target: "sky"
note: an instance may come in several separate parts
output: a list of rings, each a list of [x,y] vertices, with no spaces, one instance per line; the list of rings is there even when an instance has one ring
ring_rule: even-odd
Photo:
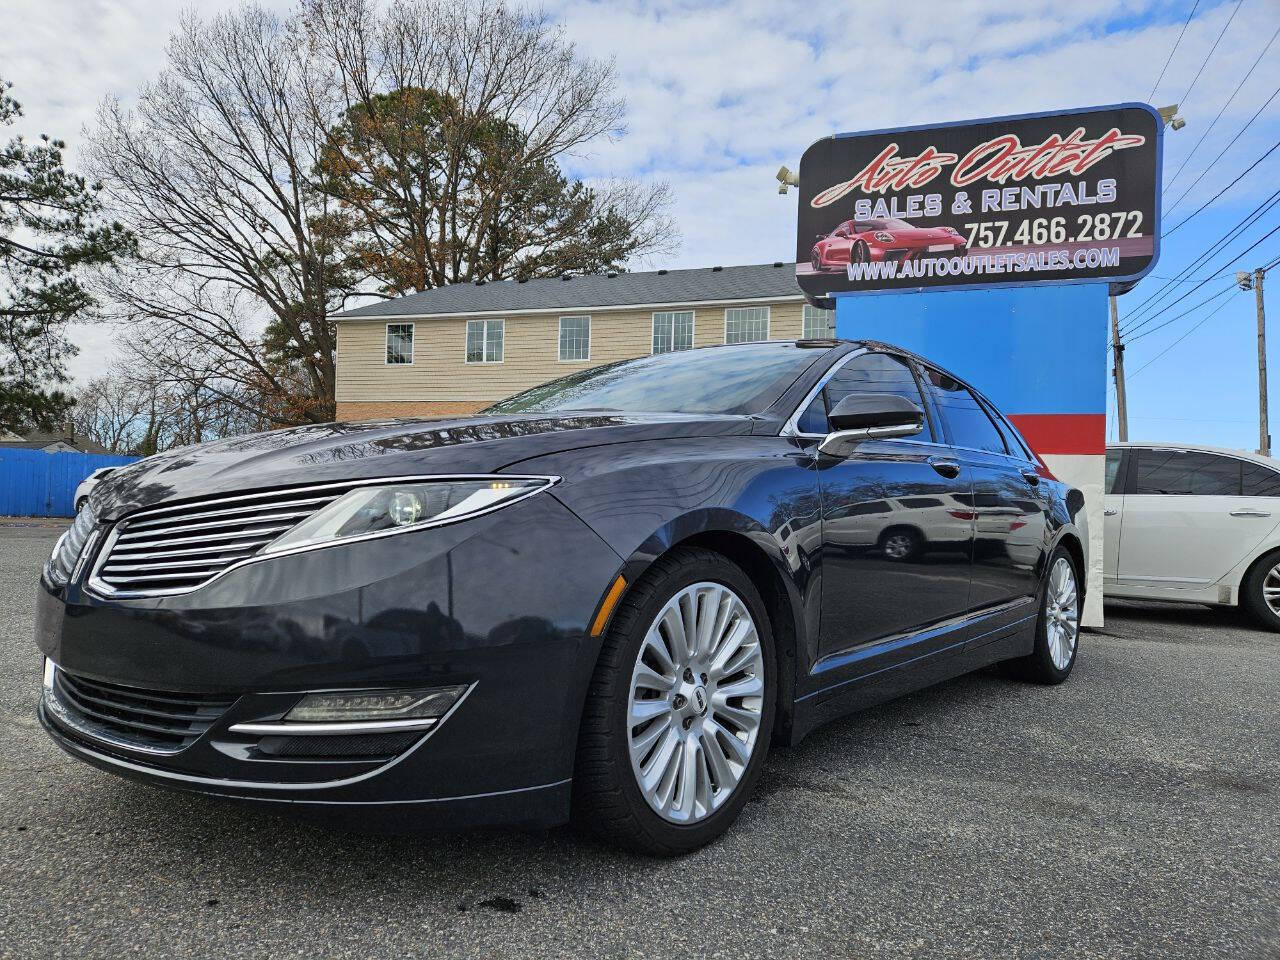
[[[1165,137],[1164,231],[1169,231],[1280,141],[1280,96],[1254,116],[1280,87],[1280,30],[1280,0],[1206,0],[1158,3],[1141,0],[1022,0],[1012,4],[965,0],[908,4],[893,0],[770,0],[548,0],[544,7],[585,55],[613,59],[628,111],[625,134],[566,161],[577,177],[649,177],[670,182],[682,243],[676,253],[638,268],[724,265],[788,259],[795,250],[796,198],[777,194],[774,175],[781,163],[795,168],[806,145],[832,133],[1132,101],[1179,105],[1187,126]],[[1190,290],[1280,224],[1280,208],[1273,208],[1208,261],[1202,254],[1273,192],[1280,166],[1279,149],[1188,223],[1167,235],[1154,273],[1118,301],[1122,327],[1176,302],[1146,325],[1127,350],[1130,437],[1257,448],[1258,416],[1254,294],[1237,290],[1196,305],[1227,287],[1233,273],[1280,257],[1280,233],[1265,239],[1219,278]],[[0,75],[10,79],[27,115],[19,130],[29,135],[46,131],[69,141],[69,163],[103,96],[131,101],[139,85],[162,70],[167,36],[176,28],[183,6],[163,0],[8,0],[8,28],[0,37]],[[72,334],[83,351],[70,365],[78,379],[100,373],[111,350],[111,330],[80,326]],[[1273,396],[1280,395],[1280,326],[1268,341]],[[1126,316],[1189,267],[1185,280],[1131,322]],[[1279,272],[1272,275],[1273,316],[1280,319]],[[203,0],[204,14],[234,4]],[[285,13],[292,4],[271,0],[264,5]]]

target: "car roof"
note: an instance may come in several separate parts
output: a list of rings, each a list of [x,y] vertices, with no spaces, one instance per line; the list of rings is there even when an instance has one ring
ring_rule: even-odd
[[[1109,442],[1106,449],[1162,449],[1223,455],[1258,463],[1274,469],[1280,469],[1280,460],[1249,451],[1232,448],[1201,444],[1178,442],[1128,441],[1130,442]]]

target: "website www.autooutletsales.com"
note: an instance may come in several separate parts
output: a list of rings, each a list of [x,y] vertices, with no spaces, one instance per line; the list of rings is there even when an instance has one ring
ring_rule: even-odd
[[[1078,270],[1095,270],[1120,266],[1120,252],[1117,246],[1074,250],[1060,249],[977,254],[898,261],[892,260],[850,263],[847,268],[849,281],[874,281],[982,275],[1016,274]]]

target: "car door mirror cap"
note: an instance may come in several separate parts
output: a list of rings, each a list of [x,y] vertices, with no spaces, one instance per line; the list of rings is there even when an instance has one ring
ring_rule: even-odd
[[[898,394],[882,393],[854,393],[843,398],[828,412],[828,421],[832,432],[839,432],[869,428],[874,429],[912,427],[915,433],[922,429],[924,414],[921,408],[911,400]]]

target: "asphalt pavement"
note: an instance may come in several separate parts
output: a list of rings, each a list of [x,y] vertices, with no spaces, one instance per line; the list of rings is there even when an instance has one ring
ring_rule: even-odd
[[[31,639],[35,579],[59,528],[0,524],[0,957],[508,957],[823,957],[1035,958],[1280,957],[1280,639],[1235,613],[1137,603],[1108,605],[1106,632],[1085,634],[1073,678],[1060,688],[1026,686],[985,671],[833,723],[769,759],[758,796],[726,838],[695,854],[672,862],[625,855],[583,840],[569,830],[377,837],[308,823],[226,801],[161,791],[110,776],[68,758],[47,739],[34,718],[41,662]]]

